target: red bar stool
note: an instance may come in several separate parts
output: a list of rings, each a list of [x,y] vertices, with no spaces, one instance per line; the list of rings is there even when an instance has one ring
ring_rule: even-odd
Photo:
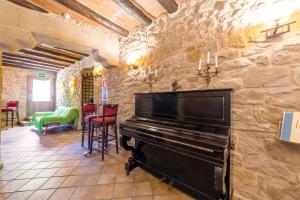
[[[82,138],[81,145],[83,148],[84,144],[84,138],[86,134],[88,137],[88,150],[90,147],[90,136],[91,134],[89,133],[91,129],[91,121],[97,117],[96,112],[97,114],[97,105],[95,104],[86,104],[82,106]]]
[[[2,108],[1,111],[3,113],[5,113],[6,117],[5,122],[6,120],[6,126],[8,126],[8,121],[11,120],[11,125],[13,128],[14,124],[14,120],[15,118],[14,113],[16,113],[17,124],[19,124],[19,108],[18,110],[19,105],[19,101],[9,101],[8,103],[7,101],[5,108]],[[9,113],[11,113],[11,118],[9,118]]]
[[[102,143],[102,160],[104,160],[104,156],[105,146],[107,150],[109,140],[110,141],[115,140],[116,140],[116,152],[118,153],[118,147],[117,126],[117,119],[118,105],[116,104],[105,104],[107,105],[103,105],[103,115],[96,118],[92,120],[91,125],[90,150],[90,154],[92,153],[93,149],[93,141],[97,141],[98,143]],[[113,134],[109,134],[109,128],[113,128]],[[101,132],[101,134],[98,133]]]

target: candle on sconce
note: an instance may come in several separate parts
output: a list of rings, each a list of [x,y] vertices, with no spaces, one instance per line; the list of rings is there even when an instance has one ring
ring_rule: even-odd
[[[198,70],[201,70],[202,65],[202,61],[200,57],[199,61]]]
[[[218,68],[218,57],[219,56],[215,55],[215,67]]]
[[[146,78],[146,73],[144,68],[143,73],[144,78]]]
[[[148,67],[149,73],[150,75],[151,73],[151,67],[150,66]]]
[[[208,50],[207,59],[207,64],[211,63],[210,62],[210,52]]]
[[[157,77],[158,76],[157,71],[157,69],[155,69],[155,76]]]

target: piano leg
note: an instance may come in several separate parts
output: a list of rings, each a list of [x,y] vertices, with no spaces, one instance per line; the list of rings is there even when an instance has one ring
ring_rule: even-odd
[[[140,150],[145,143],[141,141],[138,143],[137,148],[130,146],[126,143],[131,140],[131,137],[125,135],[121,135],[120,138],[120,145],[127,151],[131,151],[132,153],[132,157],[129,158],[127,163],[125,163],[125,164],[126,175],[129,175],[131,170],[132,170],[139,165],[138,164],[137,160],[143,161],[144,159],[144,157]]]

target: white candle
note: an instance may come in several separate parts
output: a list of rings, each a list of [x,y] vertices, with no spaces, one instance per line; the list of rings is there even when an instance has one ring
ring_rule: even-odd
[[[218,57],[219,56],[215,55],[215,67],[218,68]]]
[[[148,67],[149,73],[150,75],[151,73],[151,67],[150,66]]]
[[[146,73],[144,68],[143,73],[144,78],[146,78]]]
[[[207,59],[207,64],[211,63],[210,62],[210,52],[208,50]]]
[[[157,69],[155,69],[155,76],[157,77],[158,76],[157,71]]]
[[[201,70],[202,65],[202,61],[200,57],[199,61],[198,70]]]

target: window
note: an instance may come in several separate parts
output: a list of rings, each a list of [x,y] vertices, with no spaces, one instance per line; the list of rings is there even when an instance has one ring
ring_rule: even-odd
[[[32,99],[33,102],[47,102],[51,101],[50,92],[51,94],[51,80],[35,80],[34,78],[33,82]]]

